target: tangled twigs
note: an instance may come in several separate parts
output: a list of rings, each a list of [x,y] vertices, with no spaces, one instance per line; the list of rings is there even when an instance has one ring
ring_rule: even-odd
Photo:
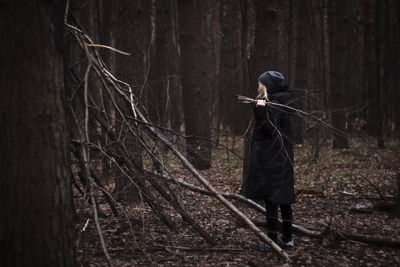
[[[322,119],[315,116],[314,115],[299,109],[286,105],[270,101],[267,100],[266,105],[271,106],[274,108],[278,108],[290,113],[294,113],[297,117],[299,117],[303,119],[308,118],[315,122],[320,124],[333,131],[343,136],[347,136],[348,134],[334,127],[323,120]],[[239,103],[246,104],[253,104],[257,102],[257,100],[252,98],[240,95],[236,95]]]
[[[115,217],[118,217],[118,212],[117,208],[116,208],[113,200],[108,192],[106,191],[104,186],[99,179],[95,174],[95,173],[91,168],[90,170],[90,175],[93,179],[94,182],[101,191],[103,195],[110,207]],[[81,155],[78,151],[78,145],[81,145],[81,143],[75,140],[71,140],[71,145],[72,145],[71,149],[74,156],[81,162],[83,162],[82,156]],[[84,186],[86,187],[86,184],[89,183],[84,176],[80,173],[79,175]],[[73,177],[72,176],[72,180],[76,187],[79,192],[83,195],[85,194],[76,183]]]
[[[189,224],[205,239],[211,244],[214,245],[216,244],[215,240],[198,224],[195,221],[182,207],[176,199],[173,194],[170,194],[155,181],[149,176],[144,176],[144,179],[149,182],[158,193],[182,216],[183,220]],[[136,169],[143,174],[142,168],[135,166],[134,161],[126,157],[120,156],[114,154],[112,157],[115,158],[124,165],[128,167],[126,172],[129,172],[129,170]],[[145,197],[149,204],[152,209],[158,213],[161,212],[160,207],[156,205],[150,196],[150,192],[146,190],[145,186],[142,182],[137,179],[135,181],[142,190],[146,192]],[[123,150],[125,149],[115,138],[115,136],[112,131],[108,131],[107,134],[108,138],[114,142]],[[173,229],[175,228],[173,222],[166,217],[168,216],[161,214],[162,220],[166,223],[169,228]],[[105,122],[94,112],[92,112],[92,115],[102,127],[106,127]],[[149,149],[146,144],[142,142],[143,148],[144,146],[148,151]]]
[[[287,262],[292,262],[288,255],[244,214],[222,195],[209,183],[207,179],[200,174],[174,144],[161,132],[149,122],[143,111],[139,107],[139,103],[134,102],[137,98],[133,93],[129,85],[117,79],[106,69],[104,64],[94,47],[88,47],[88,44],[94,44],[85,32],[77,27],[67,24],[66,25],[79,45],[84,51],[89,63],[85,77],[84,96],[84,118],[83,123],[84,133],[81,137],[84,160],[84,167],[85,176],[90,177],[90,170],[88,166],[90,158],[90,151],[95,145],[89,142],[89,115],[93,114],[89,111],[88,76],[89,71],[92,69],[97,76],[111,100],[114,109],[120,120],[120,130],[118,137],[112,138],[112,125],[105,125],[103,132],[106,132],[107,139],[110,143],[103,143],[102,153],[108,157],[121,171],[129,181],[143,191],[146,189],[140,179],[145,179],[185,220],[191,224],[196,231],[210,242],[211,238],[206,238],[206,233],[196,224],[190,218],[177,201],[176,197],[173,193],[158,186],[158,184],[145,176],[139,179],[131,174],[134,169],[141,170],[140,166],[136,166],[125,146],[124,142],[125,138],[125,133],[140,141],[143,150],[148,152],[149,155],[154,161],[159,163],[163,171],[169,173],[168,169],[164,165],[160,156],[153,155],[149,148],[150,144],[162,143],[172,151],[175,156],[208,191],[233,213],[243,220],[246,225],[259,237],[265,242],[270,245],[275,252],[283,259]],[[136,122],[131,120],[124,114],[131,113],[131,117],[139,119],[144,122],[141,126]],[[110,266],[111,261],[105,247],[104,242],[102,242],[103,251]],[[117,104],[123,101],[130,106],[130,110],[123,109]],[[100,227],[97,227],[100,238],[104,241]],[[117,164],[117,160],[123,160],[124,164],[122,165]],[[111,146],[109,150],[103,150],[107,145]],[[118,149],[112,154],[112,149]],[[92,201],[92,205],[95,207],[96,203]],[[118,97],[118,101],[114,98]]]

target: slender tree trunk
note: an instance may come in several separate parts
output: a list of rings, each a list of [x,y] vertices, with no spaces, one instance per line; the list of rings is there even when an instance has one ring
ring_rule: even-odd
[[[400,78],[396,71],[400,69],[400,45],[396,45],[400,43],[400,4],[397,0],[390,3],[394,6],[391,17],[393,20],[393,30],[391,35],[393,36],[392,45],[392,51],[393,55],[391,64],[393,73],[393,82],[392,86],[393,90],[393,105],[392,109],[395,135],[397,139],[400,139],[400,105],[397,103],[400,103],[400,90],[397,88],[400,88]]]
[[[245,130],[235,115],[246,111],[244,106],[237,103],[235,95],[242,93],[243,89],[242,90],[243,81],[241,69],[242,63],[242,53],[241,28],[242,21],[239,1],[232,1],[227,0],[222,1],[221,10],[221,28],[222,32],[221,49],[221,69],[219,87],[220,93],[218,97],[220,100],[220,105],[217,106],[224,125],[231,129],[233,134],[241,134]]]
[[[324,33],[326,8],[324,2],[317,2],[306,1],[297,3],[302,6],[305,5],[304,14],[304,20],[302,25],[303,31],[298,33],[310,37],[305,39],[309,41],[304,45],[306,49],[302,52],[298,51],[300,53],[306,53],[305,64],[302,68],[308,68],[303,75],[305,75],[306,88],[304,88],[304,98],[303,102],[304,106],[304,110],[317,110],[321,108],[322,97],[326,91],[325,88],[325,68]],[[319,125],[313,125],[310,130],[311,155],[314,160],[319,159],[320,145],[320,139],[321,130]],[[300,54],[298,56],[301,62],[302,55]],[[305,73],[313,74],[311,77]],[[306,63],[310,61],[310,66]]]
[[[210,15],[208,16],[208,20],[210,24],[211,38],[211,42],[210,46],[212,51],[211,52],[212,64],[213,72],[207,75],[210,80],[211,92],[210,96],[211,104],[210,102],[211,108],[210,116],[211,120],[211,132],[214,136],[213,130],[214,132],[215,127],[214,127],[217,116],[221,108],[218,102],[220,74],[221,70],[221,55],[221,34],[222,30],[221,28],[220,11],[221,1],[213,1],[213,3],[209,9]]]
[[[296,8],[296,2],[292,0],[287,1],[287,14],[284,19],[287,20],[286,28],[287,42],[287,48],[286,67],[285,72],[287,75],[287,82],[290,88],[293,88],[296,76],[295,72],[296,70],[296,66],[295,61],[296,63],[297,39],[297,29],[298,11]]]
[[[367,80],[367,99],[368,103],[367,112],[367,128],[370,135],[375,136],[375,132],[377,127],[377,117],[375,105],[375,99],[374,97],[376,89],[377,82],[376,81],[376,71],[375,38],[375,32],[374,28],[375,22],[374,8],[375,10],[374,0],[367,0],[363,3],[365,3],[365,57],[364,64],[365,62],[365,69]]]
[[[327,115],[326,117],[330,116],[329,112],[328,112],[331,95],[330,89],[331,89],[330,65],[330,52],[329,54],[330,49],[329,36],[328,13],[327,2],[330,0],[324,0],[322,8],[322,39],[323,71],[322,76],[323,74],[323,89],[322,102],[324,107],[324,111],[325,111]]]
[[[210,115],[211,101],[210,97],[212,88],[212,80],[215,70],[213,55],[212,38],[212,13],[210,12],[213,2],[209,0],[196,0],[190,1],[178,0],[178,9],[181,53],[182,81],[182,97],[185,127],[185,131],[188,136],[187,141],[187,156],[191,163],[198,169],[208,169],[211,165],[211,143],[208,139],[210,138],[210,124],[211,120]]]
[[[169,27],[168,42],[168,73],[167,96],[167,110],[169,123],[171,128],[177,132],[179,132],[183,121],[182,108],[182,91],[180,71],[179,52],[178,33],[177,8],[177,4],[176,0],[170,0],[172,1],[167,1],[169,5],[170,14],[168,23]],[[164,3],[165,1],[161,1]]]
[[[112,21],[114,9],[113,8],[113,3],[110,1],[98,1],[99,17],[99,43],[113,47],[115,46],[112,36]],[[107,49],[100,49],[100,54],[105,63],[112,73],[115,73],[115,53]],[[104,106],[102,108],[111,118],[115,117],[115,109],[113,105],[111,97],[104,90],[102,91],[103,97],[102,102]],[[110,160],[102,156],[102,178],[104,178],[106,182],[109,182],[112,175],[112,168]],[[114,125],[116,122],[110,119],[111,124]]]
[[[166,108],[168,81],[168,38],[170,28],[168,23],[169,21],[169,3],[163,1],[155,0],[152,9],[152,32],[150,52],[150,69],[149,80],[147,88],[147,110],[153,123],[157,123],[166,126],[167,118]]]
[[[63,84],[63,28],[64,6],[61,2],[51,1],[44,3],[40,1],[18,1],[6,1],[1,3],[0,18],[0,30],[2,38],[0,53],[0,64],[2,68],[0,98],[0,133],[1,137],[0,154],[0,266],[76,266],[72,228],[70,172],[68,159],[69,147],[64,107]]]
[[[145,94],[144,90],[148,78],[147,76],[148,64],[152,64],[148,60],[148,52],[150,25],[150,7],[151,2],[144,0],[139,1],[121,0],[116,3],[113,8],[115,8],[116,23],[111,25],[116,27],[112,31],[115,35],[115,43],[117,47],[123,51],[130,52],[132,56],[116,55],[116,77],[128,83],[137,97],[142,98]],[[118,175],[115,179],[115,186],[114,193],[119,200],[132,202],[140,199],[137,187],[128,179],[122,175]],[[127,130],[122,123],[117,130],[118,134],[124,134],[130,144],[129,148],[130,156],[140,169],[142,165],[142,148],[138,139]],[[119,104],[123,107],[123,111],[131,108],[124,101]],[[140,172],[137,172],[137,177],[140,177]]]
[[[391,47],[390,42],[391,37],[389,37],[390,27],[390,13],[389,0],[384,1],[383,11],[383,37],[382,35],[384,53],[382,65],[383,65],[384,78],[382,82],[382,99],[381,103],[385,120],[384,121],[384,130],[388,135],[392,135],[391,126],[391,120],[392,120],[390,112],[391,105],[393,104],[388,96],[390,83],[392,80],[392,73],[390,69],[390,63],[392,55]]]
[[[241,95],[247,95],[251,96],[254,95],[253,88],[250,88],[250,60],[254,44],[255,21],[255,17],[254,8],[252,5],[251,0],[241,0],[241,6],[242,28],[241,32],[242,64],[241,68],[242,72],[242,91]],[[248,114],[243,113],[239,119],[242,123],[242,128],[247,129],[248,121],[251,114],[248,111]],[[245,109],[248,110],[248,108]]]
[[[279,50],[278,48],[279,44],[278,40],[280,35],[279,30],[280,19],[281,13],[279,9],[280,1],[276,0],[269,1],[257,0],[255,2],[256,18],[256,22],[254,46],[251,65],[251,78],[250,85],[254,90],[254,96],[257,92],[257,79],[259,75],[268,70],[282,71],[280,67],[281,63],[279,60]]]
[[[348,81],[348,85],[351,90],[348,90],[346,94],[348,95],[347,100],[348,106],[355,109],[360,107],[362,104],[362,86],[360,86],[360,77],[362,76],[361,53],[362,49],[359,40],[360,36],[357,17],[359,14],[357,11],[359,4],[357,1],[347,1],[348,16],[349,16],[348,30],[346,33],[346,39],[348,51],[349,55],[353,55],[346,58],[346,68],[352,71],[347,71],[345,79]],[[353,131],[353,123],[357,117],[357,112],[350,112],[347,118],[348,122],[348,131]]]
[[[345,130],[346,120],[344,108],[346,103],[346,97],[345,92],[350,89],[346,80],[346,69],[343,65],[343,62],[346,62],[347,53],[346,46],[346,31],[348,22],[347,17],[347,10],[345,1],[331,0],[328,3],[329,43],[330,58],[331,94],[331,112],[332,126],[344,133]],[[340,133],[334,132],[333,135],[333,148],[348,148],[348,142],[347,137]]]
[[[243,77],[243,93],[240,95],[246,95],[251,96],[254,94],[252,89],[250,86],[250,61],[251,53],[254,43],[255,20],[255,16],[254,9],[252,5],[250,0],[242,0],[241,3],[242,29],[241,39],[242,45],[242,56],[243,64],[242,69]],[[250,159],[251,139],[252,119],[252,112],[248,107],[244,107],[238,117],[238,119],[241,123],[243,129],[246,129],[241,133],[244,138],[244,149],[243,176],[241,189],[239,193],[244,194],[247,190],[247,182]]]
[[[377,118],[375,132],[377,140],[377,144],[378,148],[384,148],[383,130],[384,124],[383,125],[384,120],[384,116],[382,108],[382,101],[381,103],[382,95],[382,81],[383,61],[382,56],[384,56],[382,49],[382,19],[381,15],[382,11],[382,5],[380,0],[375,0],[375,35],[376,33],[375,39],[376,41],[375,46],[376,66],[375,64],[376,80],[376,86],[374,96],[375,102],[374,100],[375,105],[374,107],[376,110],[376,120]]]
[[[296,1],[296,5],[298,5],[296,9],[298,11],[297,16],[297,36],[296,45],[297,49],[296,54],[296,71],[294,87],[295,87],[296,104],[297,108],[303,110],[304,106],[307,87],[307,34],[308,22],[307,18],[308,14],[308,10],[306,1]],[[293,133],[292,138],[295,143],[299,144],[303,143],[303,120],[297,117],[293,119]]]

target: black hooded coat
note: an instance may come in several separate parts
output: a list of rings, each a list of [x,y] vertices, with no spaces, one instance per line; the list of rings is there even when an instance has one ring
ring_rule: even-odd
[[[287,205],[295,202],[294,187],[293,158],[293,145],[290,140],[291,130],[291,122],[290,113],[294,113],[290,109],[268,105],[268,102],[266,106],[254,106],[253,109],[255,121],[255,126],[253,132],[250,159],[250,166],[247,184],[246,197],[256,200],[265,200],[273,204],[282,205]],[[279,87],[272,90],[268,90],[268,95],[269,101],[294,107],[292,94],[287,87]]]

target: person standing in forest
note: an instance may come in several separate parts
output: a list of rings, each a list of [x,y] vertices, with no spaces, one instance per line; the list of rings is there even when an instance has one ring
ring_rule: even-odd
[[[276,71],[268,71],[259,76],[258,81],[258,89],[257,102],[253,108],[255,120],[255,126],[253,131],[248,182],[246,196],[251,199],[264,201],[266,208],[266,218],[268,231],[268,235],[273,241],[278,243],[284,249],[290,249],[294,247],[292,239],[292,222],[293,218],[291,204],[295,203],[294,186],[293,155],[293,146],[290,140],[291,131],[290,110],[286,108],[269,105],[268,102],[277,103],[289,106],[293,106],[293,96],[286,86],[281,86],[284,79],[284,75]],[[283,225],[282,230],[282,239],[278,241],[277,235],[278,225],[278,206],[280,207]],[[261,252],[271,251],[271,248],[266,244],[252,246],[253,250]]]

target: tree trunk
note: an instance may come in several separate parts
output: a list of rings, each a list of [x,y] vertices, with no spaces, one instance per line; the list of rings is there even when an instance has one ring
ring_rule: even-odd
[[[168,23],[169,27],[168,42],[168,80],[167,107],[167,111],[169,123],[170,126],[174,131],[179,132],[183,121],[182,108],[182,89],[180,73],[179,51],[178,34],[177,8],[177,4],[176,0],[170,0],[172,1],[167,1],[169,5],[170,14]],[[164,3],[165,1],[161,1]]]
[[[334,127],[343,133],[345,131],[346,123],[345,113],[344,109],[346,105],[346,97],[345,92],[350,89],[345,78],[347,69],[343,66],[343,62],[346,62],[347,53],[346,46],[346,31],[348,22],[347,17],[347,10],[345,1],[336,1],[332,0],[328,2],[328,13],[329,41],[330,65],[331,105],[331,112],[332,126]],[[348,148],[348,141],[346,136],[335,131],[333,134],[333,148]]]
[[[2,68],[0,98],[0,133],[1,137],[0,154],[0,197],[0,266],[76,266],[72,234],[71,185],[68,157],[68,133],[63,102],[64,98],[63,59],[62,53],[63,43],[63,29],[64,5],[49,0],[45,3],[37,1],[26,1],[17,3],[13,1],[4,1],[0,13],[2,42],[0,51]]]
[[[375,0],[375,35],[376,33],[375,39],[376,41],[375,46],[376,66],[375,64],[376,80],[376,86],[374,96],[374,107],[376,110],[376,119],[377,117],[375,132],[377,143],[378,148],[384,148],[383,130],[384,124],[383,125],[384,119],[384,115],[382,111],[382,101],[381,103],[382,95],[382,76],[387,73],[382,74],[383,66],[383,61],[382,56],[384,56],[384,53],[382,53],[382,18],[381,14],[382,10],[382,5],[380,0]]]
[[[298,109],[304,110],[304,106],[307,87],[307,35],[308,23],[307,18],[308,14],[307,10],[308,10],[306,1],[296,1],[297,8],[295,9],[298,10],[297,17],[297,36],[296,45],[297,49],[296,54],[296,73],[295,78],[294,91],[296,99],[296,105]],[[301,144],[303,143],[303,136],[304,132],[303,121],[301,118],[295,117],[293,119],[293,125],[292,138],[294,143]]]
[[[374,27],[375,23],[374,8],[375,10],[374,0],[367,0],[363,3],[365,3],[365,43],[365,58],[364,62],[365,66],[365,70],[367,81],[367,99],[368,103],[367,112],[367,127],[369,135],[375,136],[375,132],[377,127],[377,116],[375,106],[375,101],[374,96],[376,89],[377,82],[376,81],[376,66],[375,43],[375,34]]]
[[[238,135],[244,132],[243,125],[238,119],[236,114],[244,113],[245,106],[237,103],[235,95],[238,94],[242,94],[243,79],[242,76],[241,67],[243,62],[242,59],[241,36],[242,20],[240,12],[240,2],[236,1],[232,1],[224,0],[221,5],[221,29],[222,33],[221,48],[221,69],[218,89],[220,90],[218,97],[220,100],[220,105],[218,105],[218,110],[222,119],[223,124],[231,129],[232,133]]]
[[[177,29],[176,14],[177,12],[176,1],[164,1],[156,0],[153,5],[153,27],[152,34],[149,83],[147,88],[148,110],[150,117],[154,123],[159,123],[164,126],[169,126],[177,132],[179,132],[182,119],[181,114],[182,107],[181,98],[181,87],[179,73],[179,61],[177,35]]]
[[[188,135],[187,142],[187,156],[191,163],[198,169],[208,169],[211,165],[211,143],[208,139],[210,138],[210,126],[211,120],[210,115],[211,101],[210,97],[212,88],[212,79],[215,68],[213,54],[211,20],[212,15],[210,11],[213,3],[209,0],[196,0],[190,1],[178,0],[178,11],[180,36],[182,79],[182,97],[185,128],[186,135]]]
[[[348,56],[346,60],[347,69],[349,70],[345,78],[348,82],[350,90],[347,91],[347,98],[348,106],[358,110],[365,102],[365,92],[363,78],[363,70],[364,68],[362,51],[363,53],[362,34],[361,36],[362,29],[360,25],[362,25],[361,20],[361,8],[360,0],[355,1],[347,1],[349,18],[348,31],[346,32],[347,36],[347,40],[348,54],[353,56]],[[354,122],[360,118],[360,111],[356,112],[350,112],[348,116],[348,131],[354,130]]]
[[[153,123],[159,124],[166,126],[167,117],[166,116],[167,87],[168,65],[168,37],[170,28],[168,23],[169,21],[169,3],[163,1],[155,0],[152,9],[152,28],[150,52],[150,70],[149,79],[147,87],[147,108],[150,118]]]
[[[393,88],[400,88],[400,78],[398,74],[395,70],[400,69],[400,45],[396,45],[400,43],[400,3],[397,1],[393,1],[394,7],[392,13],[393,25],[392,32],[391,36],[393,36],[394,41],[392,45],[392,53],[393,53],[391,67],[393,75],[393,82],[392,87],[394,90],[393,95],[393,104],[392,109],[394,125],[395,137],[400,140],[400,105],[398,104],[400,101],[400,90]]]
[[[257,0],[255,1],[256,19],[254,47],[251,62],[251,78],[250,85],[254,90],[254,95],[256,95],[257,91],[258,76],[268,70],[274,70],[282,72],[279,51],[279,37],[280,35],[279,30],[281,11],[280,13],[279,7],[280,1],[276,0],[269,1]]]
[[[143,97],[145,85],[147,78],[147,52],[149,42],[150,24],[150,7],[151,2],[143,0],[139,1],[121,0],[114,5],[115,9],[116,23],[111,25],[115,27],[112,31],[114,35],[116,47],[131,54],[131,56],[120,55],[116,55],[116,77],[121,80],[128,83],[132,88],[134,94],[139,97]],[[114,194],[119,200],[133,202],[140,199],[137,187],[128,179],[122,175],[117,175],[115,179],[115,187]],[[142,148],[137,137],[125,129],[122,123],[117,131],[119,133],[126,133],[125,137],[130,144],[129,148],[130,156],[138,167],[139,169],[142,165]],[[122,111],[131,109],[123,100],[120,105],[124,107]],[[137,171],[137,178],[142,175]]]

